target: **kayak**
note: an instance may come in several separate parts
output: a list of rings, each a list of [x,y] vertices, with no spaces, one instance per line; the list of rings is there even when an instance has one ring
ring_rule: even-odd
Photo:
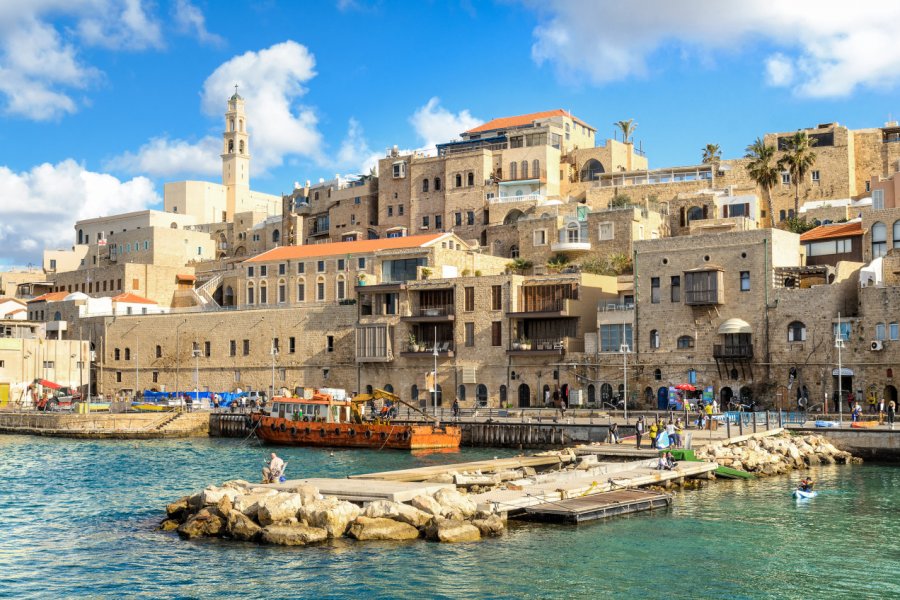
[[[806,499],[813,498],[817,496],[817,491],[803,491],[798,489],[793,491],[793,497],[796,499]]]

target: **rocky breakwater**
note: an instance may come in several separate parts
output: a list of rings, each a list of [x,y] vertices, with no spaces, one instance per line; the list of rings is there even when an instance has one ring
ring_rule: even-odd
[[[159,528],[168,531],[176,531],[184,539],[213,537],[270,544],[300,546],[322,542],[331,538],[348,537],[359,541],[378,540],[410,540],[422,538],[440,542],[468,542],[502,534],[505,529],[504,517],[499,514],[480,512],[466,494],[452,488],[442,489],[431,495],[420,495],[405,503],[381,500],[359,504],[322,496],[316,488],[304,485],[285,490],[276,490],[241,481],[231,481],[219,486],[211,486],[196,494],[184,497],[167,506],[167,517]]]
[[[696,451],[695,456],[702,460],[716,461],[719,465],[753,473],[760,476],[767,476],[781,474],[794,470],[822,464],[847,464],[863,462],[860,458],[854,457],[849,453],[838,449],[822,436],[816,435],[793,436],[789,434],[784,434],[737,442],[726,441],[709,445]]]

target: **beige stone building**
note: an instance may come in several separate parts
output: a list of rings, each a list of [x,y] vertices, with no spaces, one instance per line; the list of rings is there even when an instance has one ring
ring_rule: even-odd
[[[290,232],[285,244],[311,244],[327,242],[356,241],[375,238],[377,234],[378,216],[378,177],[366,175],[356,178],[343,178],[337,175],[333,180],[320,182],[312,187],[308,181],[304,187],[296,189],[290,196],[286,196],[283,213],[287,217],[296,215],[302,218],[302,226],[295,232]],[[289,232],[291,226],[285,225],[282,230]]]

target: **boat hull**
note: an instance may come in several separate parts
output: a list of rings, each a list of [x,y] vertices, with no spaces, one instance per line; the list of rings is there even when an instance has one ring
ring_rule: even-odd
[[[796,499],[806,499],[813,498],[817,496],[817,492],[815,491],[806,492],[801,490],[793,490],[793,497]]]
[[[461,440],[461,431],[459,427],[451,426],[435,427],[431,425],[405,425],[386,423],[365,423],[361,424],[345,423],[304,422],[266,415],[254,414],[251,418],[260,424],[256,428],[256,434],[264,442],[273,444],[305,446],[366,448],[386,448],[408,450],[447,448],[459,448]]]

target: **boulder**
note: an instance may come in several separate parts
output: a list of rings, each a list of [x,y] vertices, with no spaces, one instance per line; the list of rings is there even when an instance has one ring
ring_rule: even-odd
[[[272,496],[267,497],[261,500],[258,504],[257,519],[261,525],[266,526],[280,522],[286,522],[296,518],[299,510],[302,506],[302,500],[301,496],[297,494],[280,492]]]
[[[159,529],[163,531],[172,531],[177,530],[181,523],[179,520],[171,519],[165,519],[160,523]]]
[[[441,504],[431,496],[421,495],[414,498],[410,501],[411,506],[434,516],[440,516],[442,509]]]
[[[190,497],[186,496],[166,506],[167,517],[178,521],[179,523],[184,521],[190,513],[190,505],[189,503]]]
[[[440,489],[434,496],[435,500],[442,505],[442,515],[460,515],[464,518],[470,518],[475,514],[477,507],[475,503],[466,496],[455,489]]]
[[[259,507],[259,503],[266,498],[277,494],[276,490],[268,490],[264,493],[252,493],[239,496],[234,500],[233,509],[243,513],[253,518],[257,518],[257,514]]]
[[[438,483],[453,484],[455,479],[454,475],[447,473],[443,473],[426,480],[427,483]]]
[[[505,528],[505,524],[499,515],[493,514],[484,518],[472,520],[472,524],[477,527],[483,537],[496,537],[502,535]]]
[[[179,526],[177,530],[179,535],[183,538],[188,539],[217,536],[224,530],[225,523],[221,517],[204,508],[197,513],[193,515],[184,523]]]
[[[260,536],[261,540],[266,543],[271,544],[291,546],[302,546],[322,541],[328,538],[328,533],[323,529],[300,524],[291,526],[277,525],[270,525],[262,529]]]
[[[234,489],[238,491],[243,494],[247,492],[254,485],[244,480],[232,480],[223,483],[221,487]]]
[[[363,516],[374,518],[388,518],[403,522],[418,528],[424,526],[433,518],[433,514],[419,509],[413,506],[385,500],[380,500],[369,503],[362,512]]]
[[[234,539],[245,541],[256,540],[262,529],[253,519],[241,512],[235,510],[229,513],[226,525],[226,532]]]
[[[330,538],[340,537],[345,534],[350,523],[360,515],[361,509],[355,504],[344,501],[340,501],[335,498],[327,498],[322,500],[318,500],[304,506],[297,514],[297,518],[311,526],[324,529]]]
[[[210,486],[202,491],[200,501],[203,506],[218,504],[223,497],[228,497],[231,502],[241,493],[239,491],[233,488],[227,488],[214,486]]]
[[[305,505],[316,501],[322,499],[318,489],[315,486],[302,484],[283,489],[282,491],[294,493],[300,495],[303,504]]]
[[[426,537],[431,540],[448,543],[468,542],[481,540],[481,533],[478,527],[466,521],[451,519],[436,519],[426,530]]]
[[[360,516],[350,526],[348,534],[352,538],[363,541],[368,540],[411,540],[419,537],[419,530],[409,524],[385,518],[372,518]]]

